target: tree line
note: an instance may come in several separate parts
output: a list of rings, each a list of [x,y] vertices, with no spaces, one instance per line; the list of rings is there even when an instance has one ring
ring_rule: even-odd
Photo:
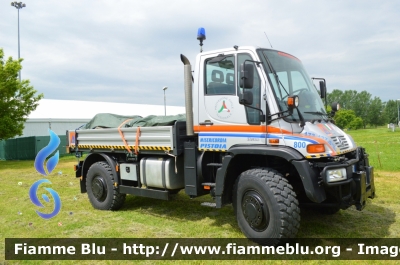
[[[390,100],[384,103],[379,97],[373,96],[366,91],[358,92],[354,90],[349,90],[343,91],[335,89],[330,93],[327,94],[327,100],[328,106],[335,102],[340,103],[340,109],[336,114],[334,118],[336,124],[342,128],[357,129],[369,127],[375,127],[385,125],[389,123],[398,123],[398,112],[396,100]]]

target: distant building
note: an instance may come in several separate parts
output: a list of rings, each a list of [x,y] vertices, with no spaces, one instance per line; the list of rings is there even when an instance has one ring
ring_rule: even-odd
[[[62,136],[68,130],[75,129],[87,123],[98,113],[109,113],[121,115],[139,115],[143,117],[150,115],[164,115],[164,105],[135,104],[119,103],[85,101],[67,100],[41,99],[38,108],[30,114],[24,126],[23,135],[18,137],[37,136],[49,136],[48,130],[49,128],[57,134]],[[174,106],[167,106],[167,115],[173,115],[185,113],[184,107]]]

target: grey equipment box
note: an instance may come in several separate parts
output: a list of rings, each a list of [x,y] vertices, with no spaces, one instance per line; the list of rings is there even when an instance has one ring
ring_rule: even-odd
[[[120,164],[120,175],[122,180],[127,180],[136,181],[138,180],[137,173],[138,172],[137,167],[140,165],[137,163],[122,163],[124,164]]]
[[[159,188],[170,189],[180,189],[184,187],[183,167],[180,166],[180,159],[177,160],[177,173],[175,170],[175,157],[144,157],[140,162],[140,178],[142,183],[147,187]]]

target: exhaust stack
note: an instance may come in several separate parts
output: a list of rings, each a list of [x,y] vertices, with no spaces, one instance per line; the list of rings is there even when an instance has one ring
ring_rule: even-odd
[[[193,112],[192,91],[192,80],[191,65],[189,61],[185,56],[181,54],[181,61],[183,62],[184,66],[184,83],[185,97],[186,119],[186,131],[188,136],[192,136],[194,135],[193,126]]]

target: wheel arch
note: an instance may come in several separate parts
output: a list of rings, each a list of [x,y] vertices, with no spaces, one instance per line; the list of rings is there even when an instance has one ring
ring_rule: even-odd
[[[120,183],[120,178],[118,173],[116,169],[117,162],[111,158],[111,157],[104,153],[90,153],[86,158],[83,163],[81,175],[82,177],[80,182],[81,188],[81,193],[83,193],[87,192],[86,185],[86,180],[87,174],[89,169],[94,163],[102,161],[106,162],[110,167],[114,176],[115,176],[115,180],[119,185]]]
[[[253,166],[262,167],[269,166],[261,161],[271,158],[283,161],[294,168],[297,172],[303,186],[306,195],[311,201],[319,203],[326,199],[326,194],[324,188],[318,185],[318,174],[309,166],[309,162],[297,151],[292,148],[282,146],[250,145],[237,145],[229,149],[229,155],[227,155],[223,161],[222,166],[217,172],[216,185],[216,195],[217,207],[227,204],[232,202],[232,188],[236,180],[241,173],[249,169]],[[255,161],[254,165],[246,165],[240,162],[243,161]]]

